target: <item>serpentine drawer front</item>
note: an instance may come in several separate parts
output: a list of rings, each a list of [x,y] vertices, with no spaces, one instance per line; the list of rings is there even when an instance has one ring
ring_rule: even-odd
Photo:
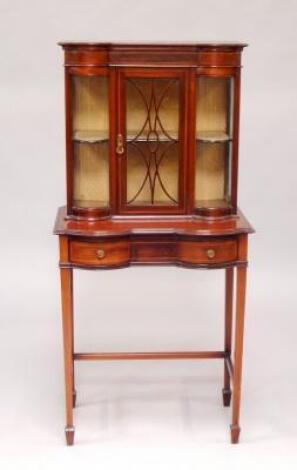
[[[142,263],[198,265],[206,266],[217,265],[235,262],[237,259],[237,239],[192,240],[194,239],[186,240],[174,241],[170,238],[157,241],[145,239],[146,241],[135,238],[124,237],[122,238],[95,240],[86,239],[72,240],[70,244],[70,262],[77,266],[86,267],[98,268],[127,266],[129,264],[142,264]]]
[[[70,244],[70,259],[72,263],[83,266],[98,267],[113,267],[125,265],[129,262],[129,245],[127,240],[123,239],[116,240],[90,241],[79,241],[73,240]]]
[[[215,264],[226,263],[234,261],[237,259],[237,244],[236,240],[220,240],[218,239],[213,241],[180,241],[178,248],[178,258],[181,262],[197,264]]]

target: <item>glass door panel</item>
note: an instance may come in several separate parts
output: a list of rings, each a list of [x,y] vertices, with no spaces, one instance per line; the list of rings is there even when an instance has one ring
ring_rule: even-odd
[[[72,76],[72,137],[74,148],[74,183],[73,206],[80,208],[97,208],[109,206],[109,123],[108,100],[108,79],[104,76]]]
[[[127,160],[126,169],[126,206],[177,206],[179,202],[180,135],[179,123],[180,117],[180,90],[179,79],[173,78],[127,78],[125,82],[126,96],[126,156]]]
[[[216,78],[201,76],[197,78],[197,99],[196,108],[197,112],[196,121],[196,163],[195,186],[195,206],[198,208],[230,208],[231,190],[232,127],[233,89],[232,78]]]

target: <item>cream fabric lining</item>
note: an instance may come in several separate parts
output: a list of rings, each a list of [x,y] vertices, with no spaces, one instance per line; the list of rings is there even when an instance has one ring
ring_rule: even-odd
[[[129,79],[126,83],[126,103],[127,109],[126,113],[127,123],[127,134],[132,135],[136,135],[140,130],[147,119],[148,113],[144,100],[142,96],[137,89],[140,89],[148,106],[150,99],[151,83],[151,79],[132,79],[133,84]],[[165,90],[167,86],[172,79],[154,79],[154,86],[157,104],[161,98],[164,91],[164,96],[158,111],[158,115],[165,131],[169,133],[173,133],[175,137],[178,135],[179,121],[179,86],[177,81],[171,84],[167,91]],[[150,114],[152,125],[156,114],[153,105],[150,109]],[[145,127],[146,133],[148,132],[148,126]],[[157,128],[160,132],[160,127]]]
[[[127,159],[127,197],[128,201],[132,199],[140,188],[143,182],[147,172],[147,168],[138,150],[128,144]],[[166,153],[159,167],[159,173],[163,184],[170,196],[178,201],[178,144],[173,144]],[[166,194],[163,190],[158,179],[156,179],[154,198],[154,204],[161,204],[168,203],[169,205],[175,203]],[[138,204],[151,203],[151,195],[149,179],[147,179],[143,189],[139,195],[133,203],[136,205]],[[151,169],[151,176],[154,177],[155,164],[152,160]],[[143,146],[143,151],[147,153],[145,150],[147,143],[141,143],[137,146]],[[162,147],[168,146],[168,143],[161,143]]]
[[[198,88],[197,99],[197,107],[196,134],[198,138],[201,134],[207,138],[208,133],[210,136],[209,142],[197,142],[196,147],[196,164],[195,187],[195,194],[196,206],[225,206],[229,198],[227,176],[229,177],[226,157],[229,143],[223,141],[230,137],[229,132],[229,126],[230,117],[229,112],[230,78],[220,78],[199,77],[197,81]],[[215,139],[223,142],[214,142]]]
[[[207,131],[228,133],[229,129],[229,98],[230,78],[218,78],[200,77],[197,81],[198,90],[196,107],[197,111],[196,128],[196,133]]]
[[[225,153],[227,144],[221,143],[198,143],[198,150],[196,160],[196,174],[195,189],[196,201],[224,199],[225,195]]]
[[[108,142],[109,134],[108,109],[108,81],[107,77],[93,77],[77,76],[73,78],[72,96],[73,112],[73,135],[74,139],[79,139],[86,142],[74,143],[74,204],[78,207],[98,207],[107,206],[109,202],[109,164],[108,160],[109,150]],[[99,138],[105,142],[94,143]]]
[[[72,98],[73,110],[73,128],[74,134],[77,132],[86,132],[90,133],[91,131],[105,133],[107,138],[109,134],[108,89],[108,78],[94,76],[90,77],[82,76],[75,76],[73,79],[73,94]]]
[[[107,206],[109,201],[109,178],[108,143],[91,144],[87,143],[75,143],[74,160],[74,204],[78,207],[96,207]]]

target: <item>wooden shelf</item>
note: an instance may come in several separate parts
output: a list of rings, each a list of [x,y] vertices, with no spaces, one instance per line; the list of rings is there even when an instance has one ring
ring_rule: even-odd
[[[199,131],[195,139],[201,142],[217,143],[224,142],[228,142],[232,140],[229,134],[222,131]],[[172,138],[171,139],[167,136],[162,133],[159,137],[159,142],[167,142],[173,140],[178,141],[178,132],[174,131],[168,131],[168,135]],[[133,132],[127,135],[127,142],[132,141],[135,137],[138,134]],[[137,142],[147,141],[147,134],[142,134],[137,138]],[[150,141],[154,141],[152,138]]]
[[[88,143],[93,144],[107,142],[109,139],[108,131],[85,130],[78,130],[73,132],[73,140],[74,142],[83,143]]]
[[[222,131],[198,131],[197,137],[196,138],[199,142],[212,143],[228,142],[232,140],[232,138],[226,133]]]
[[[83,143],[87,143],[94,144],[106,142],[109,140],[109,134],[105,131],[99,131],[91,130],[89,131],[83,130],[79,131],[74,131],[73,138],[73,142]],[[165,142],[178,141],[178,132],[168,132],[168,136],[163,134],[159,135],[157,140],[160,142]],[[138,136],[135,142],[155,142],[157,139],[151,139],[147,140],[147,133],[143,133]],[[137,131],[131,132],[127,134],[126,141],[130,142],[134,141],[134,140],[137,135]]]
[[[106,131],[84,130],[74,131],[73,137],[73,141],[79,143],[85,143],[94,144],[108,142],[109,136]],[[220,131],[202,131],[197,133],[196,140],[205,143],[221,143],[232,141],[232,139],[227,133]],[[178,141],[178,133],[175,131],[169,131],[168,136],[162,133],[162,134],[158,136],[158,142],[165,142]],[[136,142],[155,142],[156,139],[147,140],[147,133],[143,133],[138,136]],[[129,143],[133,142],[137,134],[136,132],[132,132],[127,135],[126,141]]]

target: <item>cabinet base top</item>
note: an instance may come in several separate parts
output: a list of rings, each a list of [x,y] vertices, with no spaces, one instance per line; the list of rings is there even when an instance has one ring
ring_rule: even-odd
[[[123,217],[117,216],[101,220],[92,221],[67,219],[66,207],[60,207],[58,211],[54,229],[54,234],[59,235],[67,235],[93,237],[113,237],[127,235],[177,235],[192,236],[196,237],[203,236],[221,236],[236,235],[244,233],[253,233],[254,229],[239,210],[233,215],[222,217],[212,218],[200,216],[169,216]]]
[[[57,44],[65,48],[88,47],[92,47],[108,49],[117,48],[172,48],[170,47],[199,49],[201,48],[236,49],[241,49],[248,46],[248,43],[234,42],[159,42],[161,43],[143,42],[139,43],[135,42],[118,42],[114,43],[110,42],[82,41],[61,41]]]

